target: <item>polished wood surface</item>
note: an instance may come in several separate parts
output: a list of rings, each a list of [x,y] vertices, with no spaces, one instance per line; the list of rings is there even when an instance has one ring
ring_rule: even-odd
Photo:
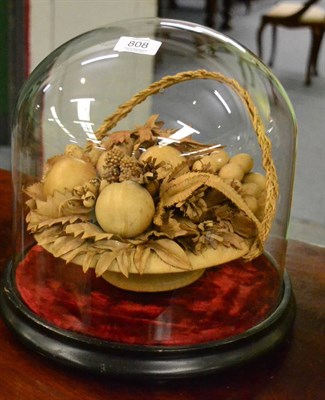
[[[167,382],[128,382],[110,378],[94,376],[57,365],[21,345],[0,318],[0,400],[97,400],[101,399],[128,400],[179,400],[320,400],[324,398],[325,386],[325,248],[299,242],[289,241],[286,263],[292,282],[297,304],[297,315],[292,334],[283,345],[271,354],[239,369],[218,375],[187,380]],[[5,268],[6,260],[12,252],[11,244],[12,196],[10,173],[0,169],[0,190],[1,196],[0,219],[0,271]]]

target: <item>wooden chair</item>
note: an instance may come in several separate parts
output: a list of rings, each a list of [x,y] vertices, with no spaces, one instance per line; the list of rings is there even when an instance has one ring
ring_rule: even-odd
[[[265,27],[269,24],[272,26],[272,38],[271,53],[269,65],[273,66],[277,41],[277,26],[282,26],[288,28],[309,28],[312,36],[311,44],[307,66],[305,80],[305,85],[310,85],[312,75],[317,75],[317,64],[318,56],[325,28],[325,10],[319,7],[314,5],[319,0],[310,0],[303,3],[281,1],[268,10],[261,18],[261,22],[257,32],[257,38],[258,54],[262,59],[263,55],[262,44],[262,35]]]

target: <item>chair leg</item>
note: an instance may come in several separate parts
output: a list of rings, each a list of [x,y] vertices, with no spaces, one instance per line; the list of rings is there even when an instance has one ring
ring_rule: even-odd
[[[251,0],[244,0],[246,10],[246,14],[249,14],[251,10]]]
[[[206,0],[205,5],[205,21],[204,21],[206,26],[213,28],[215,27],[215,20],[217,12],[217,0]]]
[[[264,29],[266,24],[262,21],[259,28],[257,32],[257,50],[259,58],[263,59],[263,53],[262,38]]]
[[[319,51],[321,47],[322,40],[325,32],[325,29],[322,28],[318,31],[317,36],[317,42],[315,54],[314,67],[314,71],[315,75],[318,75],[317,65],[318,61]]]
[[[311,76],[313,75],[317,76],[317,64],[319,51],[324,33],[324,29],[320,28],[311,30],[312,36],[312,41],[310,53],[307,68],[305,83],[306,85],[310,85],[311,83]]]
[[[269,66],[272,67],[274,63],[276,50],[277,42],[277,30],[276,26],[272,24],[272,36],[271,53],[269,62]]]

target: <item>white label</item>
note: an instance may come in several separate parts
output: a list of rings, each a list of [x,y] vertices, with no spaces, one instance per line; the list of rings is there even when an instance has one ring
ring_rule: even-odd
[[[129,52],[141,54],[151,55],[155,55],[160,47],[162,42],[156,41],[149,38],[138,38],[122,36],[118,41],[114,48],[114,50],[121,52]]]

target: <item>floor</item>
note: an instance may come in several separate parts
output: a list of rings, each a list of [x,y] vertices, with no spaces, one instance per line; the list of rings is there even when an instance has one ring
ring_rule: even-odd
[[[308,46],[310,38],[306,30],[287,30],[283,28],[279,32],[279,42],[276,60],[273,71],[287,92],[295,110],[298,124],[298,144],[294,192],[288,236],[290,238],[325,246],[325,129],[325,46],[323,41],[319,62],[320,76],[314,78],[311,86],[307,87],[303,84]],[[242,2],[236,2],[233,12],[232,23],[232,29],[225,33],[238,41],[256,54],[256,47],[255,36],[261,14],[276,1],[272,0],[253,0],[251,9],[248,15]],[[204,0],[176,0],[180,3],[178,9],[173,10],[163,9],[164,17],[186,20],[202,24],[204,20],[203,6]],[[0,147],[0,168],[10,169],[10,148]],[[267,30],[264,36],[265,44],[270,41]],[[320,4],[325,8],[325,0],[321,0]],[[218,17],[217,24],[221,22]],[[268,49],[266,44],[266,54]]]

